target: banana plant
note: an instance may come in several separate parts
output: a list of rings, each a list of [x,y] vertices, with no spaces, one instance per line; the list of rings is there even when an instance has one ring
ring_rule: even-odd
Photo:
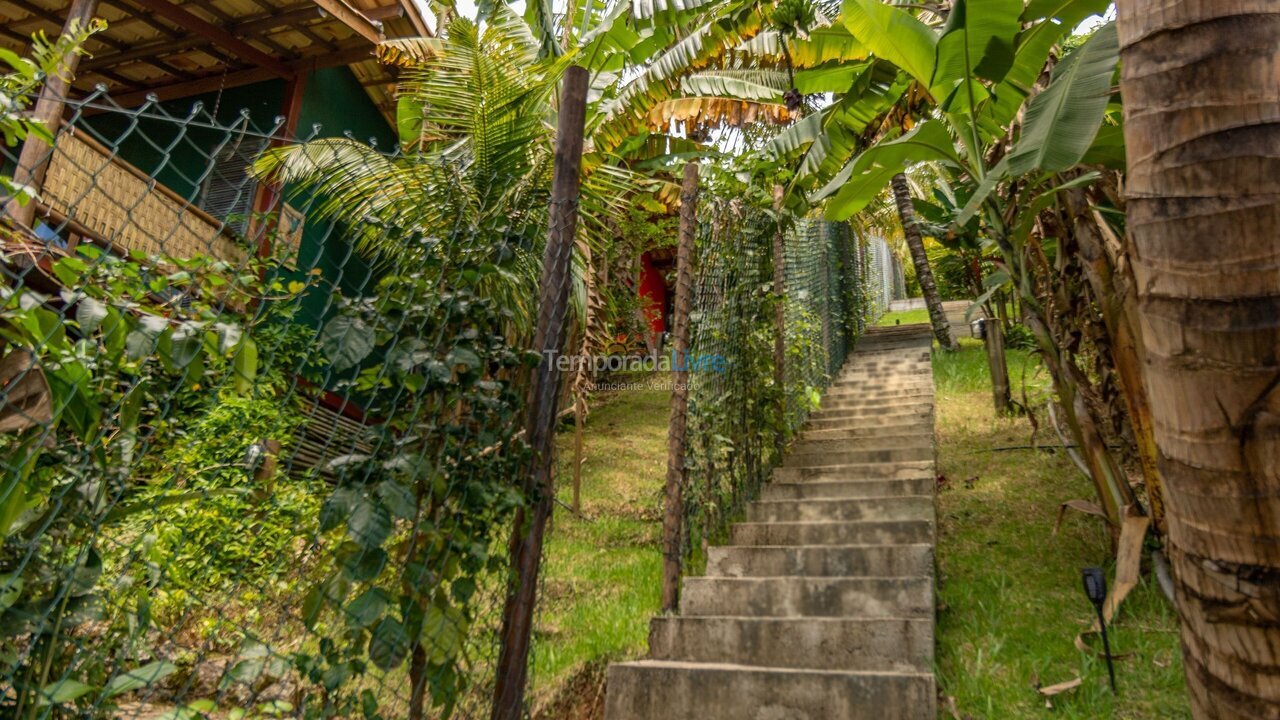
[[[845,0],[843,20],[852,35],[877,58],[894,66],[909,86],[876,127],[868,126],[878,139],[862,138],[868,145],[810,197],[827,201],[826,214],[829,219],[845,219],[867,207],[897,173],[918,162],[937,162],[948,166],[973,185],[970,199],[956,220],[963,227],[976,215],[999,251],[1053,374],[1077,443],[1086,449],[1086,461],[1108,518],[1117,529],[1125,513],[1139,506],[1133,490],[1092,423],[1081,394],[1088,383],[1061,352],[1033,284],[1035,255],[1027,244],[1039,212],[1053,205],[1064,191],[1089,184],[1097,175],[1081,174],[1065,182],[1056,174],[1079,163],[1093,146],[1105,114],[1118,55],[1114,26],[1105,25],[1054,67],[1048,84],[1039,94],[1033,88],[1058,40],[1085,16],[1105,8],[1105,3],[1083,1],[1034,2],[1025,8],[1018,2],[963,0],[954,4],[948,17],[932,24],[904,9],[872,0]],[[815,123],[807,129],[810,145],[826,152],[831,139]],[[914,107],[903,107],[912,94],[923,101]]]

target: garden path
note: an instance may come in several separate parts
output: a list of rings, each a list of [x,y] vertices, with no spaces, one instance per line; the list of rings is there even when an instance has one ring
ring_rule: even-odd
[[[934,665],[935,602],[934,583],[935,508],[934,387],[930,363],[931,333],[927,324],[870,328],[761,496],[748,507],[746,520],[733,526],[729,545],[709,548],[706,575],[684,579],[679,615],[653,618],[647,659],[611,665],[607,678],[606,720],[931,720],[937,716]]]

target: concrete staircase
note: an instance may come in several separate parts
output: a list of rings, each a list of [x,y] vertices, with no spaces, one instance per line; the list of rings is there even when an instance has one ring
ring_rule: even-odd
[[[684,580],[679,616],[653,618],[647,659],[609,666],[605,720],[933,720],[936,716],[934,657],[934,506],[933,383],[930,364],[931,331],[927,325],[872,328],[859,342],[856,351],[759,500],[748,507],[746,519],[732,528],[731,545],[709,548],[706,576]]]

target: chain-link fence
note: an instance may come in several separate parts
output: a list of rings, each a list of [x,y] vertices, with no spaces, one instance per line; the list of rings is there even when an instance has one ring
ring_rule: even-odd
[[[7,204],[0,220],[0,472],[0,715],[7,717],[488,717],[497,681],[504,602],[511,591],[511,530],[543,492],[531,478],[527,426],[542,259],[552,207],[550,162],[520,177],[478,177],[476,166],[430,160],[316,128],[299,140],[279,122],[262,128],[246,113],[151,102],[131,110],[95,95],[70,101],[55,144],[16,170],[42,179],[33,205]],[[705,200],[695,258],[686,548],[700,548],[758,487],[777,460],[776,439],[798,428],[862,329],[883,307],[883,247],[856,241],[846,226],[813,220],[785,221],[786,387],[773,384],[776,297],[771,290],[776,215],[747,201]],[[14,174],[18,152],[8,148],[2,174]]]
[[[695,565],[759,489],[779,460],[777,438],[790,438],[817,406],[823,390],[842,366],[858,335],[882,313],[887,299],[879,253],[888,252],[883,244],[859,242],[847,225],[771,212],[762,197],[752,204],[750,193],[736,193],[713,185],[700,206],[700,228],[694,260],[695,283],[691,321],[691,367],[688,419],[684,535],[685,554]],[[775,379],[776,296],[773,290],[773,240],[780,222],[784,228],[785,387],[778,388]]]
[[[155,102],[130,111],[93,97],[71,102],[56,144],[39,158],[45,176],[30,224],[4,213],[0,372],[0,715],[7,717],[419,717],[488,717],[513,518],[524,502],[528,455],[522,439],[533,313],[550,191],[535,184],[491,226],[468,202],[475,186],[505,179],[470,177],[468,169],[388,154],[354,138],[313,136],[299,149],[281,126],[259,128],[245,115],[225,119],[198,107],[181,114]],[[4,158],[8,175],[19,160],[15,151]]]

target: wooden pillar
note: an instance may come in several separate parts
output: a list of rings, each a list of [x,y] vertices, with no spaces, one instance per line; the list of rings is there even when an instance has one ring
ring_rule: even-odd
[[[533,346],[542,358],[533,374],[525,429],[533,460],[531,470],[523,481],[529,506],[518,511],[511,537],[510,554],[514,581],[508,592],[504,608],[492,714],[493,720],[522,720],[532,629],[544,535],[554,502],[552,481],[553,444],[561,377],[555,362],[564,349],[571,278],[571,263],[576,229],[588,75],[586,69],[572,65],[565,72],[560,103],[548,237],[543,259],[537,327]]]
[[[773,204],[777,225],[773,241],[773,268],[772,289],[775,299],[774,383],[778,393],[778,412],[779,422],[775,445],[779,459],[785,449],[786,429],[785,425],[787,404],[785,361],[786,344],[785,333],[785,261],[782,214],[784,206],[784,189],[780,184],[773,187]]]
[[[1011,393],[1004,347],[1002,323],[998,317],[989,317],[984,324],[985,330],[985,343],[992,382],[993,397],[995,410],[998,415],[1006,415],[1009,411],[1011,400]]]
[[[65,100],[70,88],[69,79],[74,75],[81,56],[77,53],[72,52],[62,57],[62,72],[47,77],[36,104],[33,114],[33,119],[43,124],[56,136],[64,109]],[[42,188],[53,149],[38,137],[28,136],[23,143],[13,175],[14,184],[30,186],[38,193]],[[72,0],[63,29],[64,36],[87,26],[98,6],[98,0]],[[36,207],[33,201],[23,206],[15,199],[8,203],[6,214],[21,225],[30,226],[34,220]]]
[[[682,548],[684,469],[685,464],[688,396],[688,357],[690,338],[690,314],[692,298],[692,265],[697,226],[698,164],[690,161],[685,165],[682,179],[677,264],[676,294],[673,310],[672,359],[671,378],[674,385],[670,403],[667,470],[665,486],[665,512],[663,526],[663,565],[662,608],[664,612],[674,612],[678,606]]]
[[[268,220],[267,215],[278,210],[282,201],[279,187],[265,183],[259,183],[255,190],[249,225],[249,238],[257,237],[256,257],[261,258],[271,257],[273,251],[272,242],[274,231],[278,225],[279,216]],[[300,118],[307,78],[306,74],[300,73],[291,78],[287,85],[281,113],[286,122],[278,129],[279,136],[271,140],[270,147],[280,147],[295,139],[297,126]]]

